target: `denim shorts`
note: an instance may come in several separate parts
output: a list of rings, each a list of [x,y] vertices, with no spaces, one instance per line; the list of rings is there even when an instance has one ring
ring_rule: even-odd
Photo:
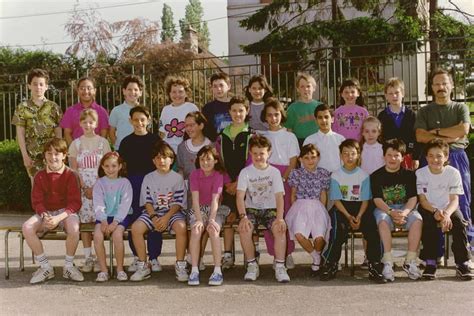
[[[391,217],[385,212],[377,208],[374,209],[374,214],[377,225],[382,221],[384,221],[388,223],[392,231],[396,230],[395,229],[395,226],[393,221]],[[397,226],[397,228],[401,228],[404,230],[409,230],[412,224],[417,220],[423,221],[422,220],[422,218],[420,214],[417,210],[412,210],[408,215],[406,219],[406,223],[400,226]],[[392,212],[397,212],[403,206],[399,205],[394,205],[390,207],[393,209]]]

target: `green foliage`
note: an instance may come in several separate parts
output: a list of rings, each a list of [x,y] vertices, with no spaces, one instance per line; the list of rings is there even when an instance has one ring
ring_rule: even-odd
[[[185,17],[179,21],[181,33],[181,38],[183,39],[189,26],[196,30],[199,35],[199,44],[207,48],[209,47],[210,40],[209,31],[206,23],[202,21],[204,13],[200,0],[187,0],[190,2],[186,5],[185,12]]]
[[[177,34],[176,26],[173,19],[173,12],[170,6],[165,3],[163,6],[161,21],[162,28],[161,35],[161,41],[164,42],[168,40],[172,42],[174,42],[175,39]]]
[[[31,187],[30,180],[23,165],[22,157],[18,146],[16,142],[11,140],[0,142],[0,208],[11,210],[31,210],[30,197]]]

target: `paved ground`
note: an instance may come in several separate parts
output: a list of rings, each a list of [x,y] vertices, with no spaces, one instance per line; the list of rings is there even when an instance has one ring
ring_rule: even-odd
[[[17,238],[13,234],[10,238],[10,249],[12,270],[10,280],[4,280],[4,242],[0,244],[0,315],[33,314],[37,315],[78,314],[117,314],[132,313],[140,315],[153,313],[164,314],[274,314],[279,315],[314,314],[426,314],[472,315],[474,311],[474,281],[462,282],[455,279],[452,258],[448,269],[439,269],[439,279],[431,282],[423,281],[411,282],[401,269],[397,267],[396,280],[393,284],[378,285],[370,283],[366,277],[366,272],[358,269],[355,277],[351,277],[348,269],[341,270],[337,279],[329,282],[322,282],[310,275],[309,258],[299,247],[294,255],[297,267],[289,272],[292,281],[288,284],[278,284],[274,279],[270,256],[264,253],[262,257],[261,275],[258,281],[249,283],[243,281],[242,253],[238,247],[236,267],[224,273],[224,285],[219,287],[208,287],[206,282],[212,271],[210,251],[205,256],[207,268],[201,275],[201,285],[197,288],[178,283],[174,278],[173,264],[174,260],[174,241],[166,241],[161,261],[164,265],[164,271],[153,275],[151,279],[139,283],[110,281],[105,284],[96,284],[94,273],[87,274],[85,282],[75,283],[62,279],[64,245],[63,241],[46,241],[46,252],[55,267],[56,277],[44,284],[32,286],[28,284],[31,274],[36,268],[31,261],[30,252],[26,245],[26,271],[18,271],[19,256]],[[0,216],[0,226],[15,225],[22,221],[24,217]],[[362,261],[361,245],[357,241],[356,264]],[[402,240],[397,240],[396,253],[401,254],[406,242]],[[83,251],[79,249],[76,263],[81,264]],[[4,233],[0,230],[0,240],[4,240]],[[130,263],[131,259],[128,253],[125,263]]]

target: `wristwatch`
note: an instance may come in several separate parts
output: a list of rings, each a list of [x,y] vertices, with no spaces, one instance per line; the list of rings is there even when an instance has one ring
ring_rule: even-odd
[[[240,215],[239,213],[239,219],[242,219],[247,216],[245,213],[241,213]]]
[[[392,211],[391,207],[387,212],[388,215],[391,216]]]

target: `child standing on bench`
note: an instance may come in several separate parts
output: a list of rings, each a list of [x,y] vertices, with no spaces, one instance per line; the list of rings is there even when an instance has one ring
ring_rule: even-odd
[[[64,163],[67,153],[67,144],[63,139],[54,138],[45,144],[43,151],[46,164],[46,168],[38,172],[34,178],[31,200],[33,209],[36,214],[23,224],[22,231],[26,241],[40,266],[31,279],[29,283],[34,284],[45,281],[54,277],[54,270],[47,258],[41,241],[39,237],[56,228],[64,229],[67,235],[65,264],[63,270],[63,277],[76,281],[84,281],[82,273],[75,267],[73,262],[79,239],[79,218],[77,213],[81,207],[81,199],[78,175]]]
[[[117,152],[108,152],[101,160],[98,172],[99,178],[94,186],[93,195],[94,206],[96,221],[94,236],[94,243],[101,271],[97,275],[96,282],[103,282],[108,281],[109,277],[107,270],[106,259],[106,255],[104,245],[104,236],[108,236],[113,240],[117,269],[117,281],[125,281],[128,279],[127,275],[124,271],[124,249],[123,234],[132,217],[132,211],[131,206],[133,195],[132,186],[126,177],[126,171],[124,163],[122,159]]]

